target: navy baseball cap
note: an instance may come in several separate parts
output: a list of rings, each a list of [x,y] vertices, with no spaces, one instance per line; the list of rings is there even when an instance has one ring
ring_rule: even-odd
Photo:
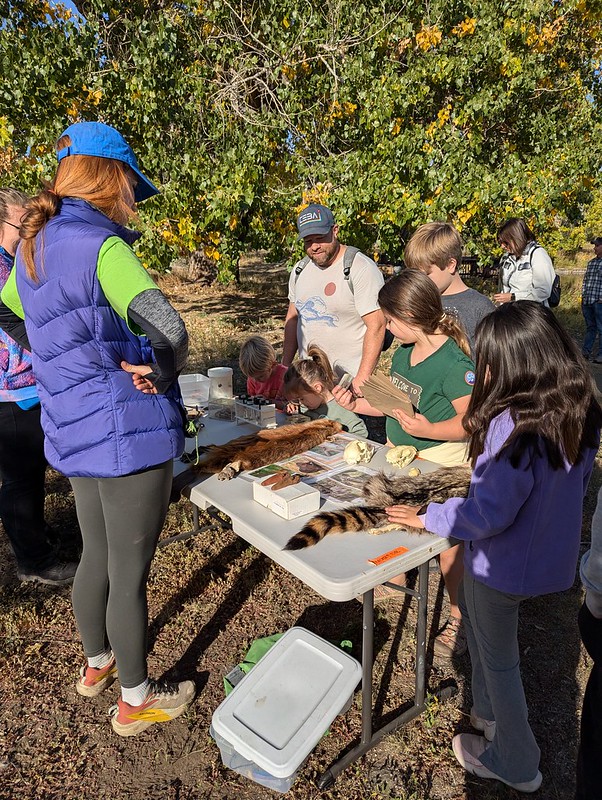
[[[159,193],[153,183],[141,173],[134,153],[122,135],[114,127],[98,122],[79,122],[71,125],[63,132],[62,136],[69,135],[72,144],[57,152],[57,159],[59,163],[64,158],[71,155],[82,155],[102,157],[120,161],[128,165],[137,176],[138,182],[134,192],[135,202],[140,202]]]
[[[311,204],[301,212],[297,218],[297,227],[300,239],[313,235],[324,235],[328,234],[335,224],[334,216],[329,208],[319,204]]]

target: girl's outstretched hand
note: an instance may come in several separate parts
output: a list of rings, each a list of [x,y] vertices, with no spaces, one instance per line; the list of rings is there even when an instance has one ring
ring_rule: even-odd
[[[398,524],[403,527],[408,526],[416,528],[426,528],[423,522],[418,515],[419,508],[405,505],[395,505],[385,508],[389,522]]]
[[[333,386],[332,393],[335,399],[342,407],[352,411],[355,409],[356,401],[353,393],[350,389],[346,389],[340,386]]]
[[[150,365],[133,365],[125,361],[121,361],[121,366],[123,370],[132,374],[132,378],[134,386],[136,389],[144,393],[151,394],[158,394],[157,390],[152,381],[146,377],[148,375],[154,371]]]
[[[419,438],[433,438],[432,423],[424,416],[417,413],[413,418],[400,409],[393,409],[392,411],[396,419],[404,431],[410,435]]]

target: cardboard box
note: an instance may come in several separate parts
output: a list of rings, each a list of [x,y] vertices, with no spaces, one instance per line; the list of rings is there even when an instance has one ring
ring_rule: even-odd
[[[285,519],[289,520],[318,511],[320,506],[320,491],[302,482],[274,492],[269,486],[262,486],[260,482],[253,482],[253,499],[276,514]]]

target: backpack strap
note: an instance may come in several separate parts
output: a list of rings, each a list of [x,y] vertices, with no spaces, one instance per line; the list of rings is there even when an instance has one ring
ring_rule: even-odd
[[[532,248],[529,254],[529,264],[532,269],[532,257],[534,252],[539,249],[543,249],[543,246],[536,244],[536,246]]]
[[[351,269],[355,256],[360,252],[359,248],[347,246],[343,258],[343,272],[344,278],[348,283],[349,288],[352,294],[354,293],[353,285],[351,277]],[[305,256],[302,260],[298,262],[295,268],[295,278],[294,283],[295,285],[299,276],[310,260],[310,256]]]
[[[296,284],[296,282],[300,274],[307,265],[310,260],[309,256],[305,256],[302,260],[298,262],[295,268],[295,279],[294,283]]]
[[[348,283],[351,293],[354,294],[353,284],[351,277],[351,268],[355,257],[360,251],[358,247],[347,246],[344,254],[343,263],[343,272],[344,278]]]

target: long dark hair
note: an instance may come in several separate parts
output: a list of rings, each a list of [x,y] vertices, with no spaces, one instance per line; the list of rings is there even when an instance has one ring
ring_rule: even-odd
[[[378,303],[383,312],[391,317],[418,327],[426,334],[443,334],[451,337],[467,356],[471,356],[470,346],[465,332],[455,316],[444,312],[439,291],[433,281],[423,273],[416,269],[405,269],[398,275],[388,280],[381,288],[378,295]]]
[[[534,301],[518,301],[502,305],[483,319],[477,327],[475,339],[476,363],[475,384],[464,420],[464,426],[471,435],[469,454],[472,464],[483,451],[486,433],[492,420],[505,410],[509,410],[516,426],[502,450],[510,453],[510,461],[516,468],[525,454],[531,457],[545,453],[552,468],[561,469],[565,459],[571,464],[579,463],[585,448],[598,448],[602,423],[602,410],[596,396],[596,388],[586,363],[573,340],[549,309]]]

